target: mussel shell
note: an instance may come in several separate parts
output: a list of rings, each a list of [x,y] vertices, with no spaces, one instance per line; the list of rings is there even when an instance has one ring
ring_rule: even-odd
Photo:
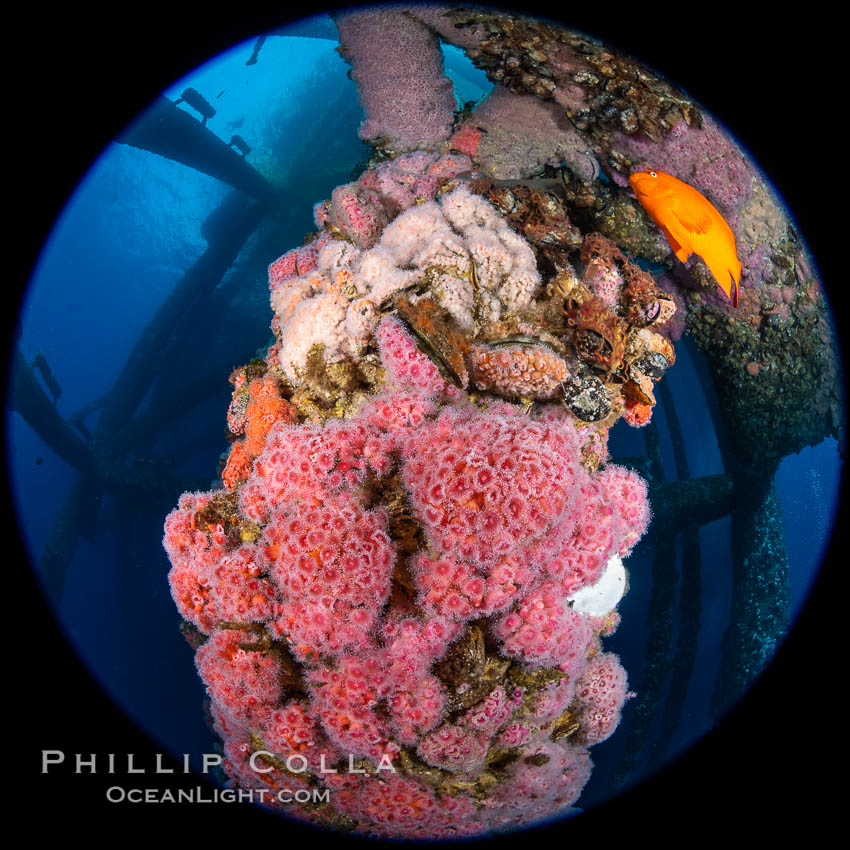
[[[648,324],[652,323],[658,316],[660,312],[661,306],[659,301],[653,301],[644,306],[643,313],[645,321]]]
[[[543,341],[530,336],[520,335],[511,336],[487,341],[487,345],[492,346],[517,346],[532,347],[543,346],[551,349],[552,348]]]
[[[668,298],[659,298],[658,302],[658,309],[652,318],[647,320],[647,326],[651,326],[662,325],[669,321],[676,312],[677,309],[674,301]]]
[[[419,349],[436,364],[442,375],[461,389],[465,389],[468,384],[468,376],[464,360],[465,355],[468,350],[468,342],[458,328],[454,327],[447,312],[434,302],[426,301],[414,306],[406,297],[397,298],[397,317],[412,335]]]
[[[409,333],[413,336],[418,348],[430,359],[435,363],[443,376],[447,378],[459,388],[463,388],[464,384],[461,377],[451,363],[441,351],[437,349],[430,338],[418,328],[400,315],[398,317],[405,326]]]
[[[586,422],[596,422],[606,418],[610,414],[612,405],[611,400],[601,380],[595,376],[587,375],[573,382],[565,382],[563,386],[563,399],[566,406],[577,419]]]
[[[638,372],[644,374],[655,380],[661,379],[671,365],[661,352],[654,352],[634,360],[632,366]]]
[[[576,333],[576,347],[578,355],[581,359],[586,359],[596,362],[607,361],[611,356],[613,352],[613,347],[609,340],[605,339],[598,331],[588,328],[584,328]]]
[[[382,314],[397,311],[397,302],[399,298],[409,295],[419,295],[423,294],[429,290],[430,285],[427,279],[420,278],[388,296],[378,306],[378,311]]]
[[[479,170],[471,170],[456,174],[455,181],[466,183],[471,191],[476,194],[485,195],[493,188],[494,182],[492,178],[484,172]]]

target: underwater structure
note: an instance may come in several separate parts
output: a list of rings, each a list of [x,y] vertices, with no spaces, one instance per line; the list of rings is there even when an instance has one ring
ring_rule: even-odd
[[[623,560],[645,531],[652,501],[666,535],[686,516],[689,528],[731,510],[734,553],[740,568],[726,655],[736,661],[717,684],[716,709],[730,705],[769,657],[786,624],[781,525],[770,480],[780,457],[838,429],[840,405],[835,354],[820,287],[776,200],[726,135],[670,85],[580,36],[522,18],[430,9],[379,9],[338,15],[342,55],[350,62],[366,116],[359,132],[376,152],[365,171],[314,209],[318,233],[268,267],[275,343],[230,378],[235,389],[227,420],[233,444],[221,468],[221,489],[185,495],[165,524],[172,593],[187,624],[231,783],[274,793],[293,788],[333,790],[331,802],[286,809],[310,821],[377,835],[432,838],[487,833],[561,814],[577,801],[590,772],[590,748],[612,735],[628,692],[625,671],[602,641],[617,626],[616,606],[626,584]],[[606,436],[616,419],[646,427],[684,326],[704,351],[725,422],[740,437],[723,453],[728,475],[665,485],[656,462],[646,483],[635,471],[607,461]],[[739,306],[724,303],[704,263],[674,264],[651,221],[622,190],[629,172],[646,167],[674,171],[711,196],[735,230],[745,275]],[[467,115],[456,113],[440,52],[439,36],[458,45],[498,83],[492,94]],[[650,674],[633,733],[658,695]],[[801,352],[799,386],[783,362],[790,350]],[[653,277],[636,259],[672,267]],[[673,550],[661,546],[656,556],[662,571]],[[762,440],[765,419],[783,422]],[[814,405],[793,396],[816,388]]]
[[[216,176],[238,189],[203,227],[209,246],[142,336],[90,434],[83,422],[93,409],[61,421],[43,363],[16,359],[19,411],[81,475],[47,553],[53,585],[60,588],[78,528],[95,523],[99,492],[186,492],[165,523],[171,590],[209,696],[210,721],[221,740],[230,784],[265,790],[271,806],[279,789],[330,790],[330,803],[285,807],[286,813],[331,827],[385,836],[442,837],[509,829],[571,810],[591,773],[593,748],[614,733],[627,698],[636,704],[626,762],[638,758],[670,668],[681,672],[663,710],[675,716],[687,685],[695,634],[680,624],[674,646],[672,616],[698,629],[699,584],[691,582],[677,612],[669,597],[673,546],[657,546],[653,571],[651,659],[640,681],[632,681],[604,640],[616,629],[630,553],[649,527],[669,541],[683,536],[686,568],[699,575],[698,528],[731,515],[736,582],[722,670],[714,688],[717,715],[733,704],[769,658],[788,623],[787,559],[773,476],[781,457],[840,433],[842,401],[835,336],[811,259],[764,179],[711,117],[661,78],[581,34],[515,15],[435,6],[356,11],[336,17],[342,54],[351,65],[366,117],[359,134],[370,146],[370,162],[313,209],[316,230],[298,247],[266,241],[251,250],[267,258],[273,342],[229,376],[234,392],[225,417],[229,444],[214,487],[127,460],[163,419],[198,404],[223,373],[219,362],[187,387],[147,369],[151,359],[179,354],[181,323],[208,298],[220,309],[239,288],[240,275],[215,288],[280,197],[242,156],[165,100],[124,140]],[[628,188],[628,174],[648,167],[675,173],[710,197],[735,231],[743,271],[739,306],[733,308],[698,257],[683,265]],[[683,332],[697,344],[704,390],[717,400],[715,425],[725,473],[691,479],[665,380]],[[443,72],[440,40],[459,47],[496,85],[486,101],[459,112]],[[646,435],[646,457],[611,463],[607,432],[620,418]],[[652,414],[657,402],[666,409],[676,462],[675,480],[666,480]]]
[[[226,417],[233,445],[222,465],[220,490],[185,494],[166,522],[164,543],[172,564],[169,581],[208,690],[214,727],[223,740],[226,772],[241,788],[268,791],[270,805],[294,788],[332,791],[330,803],[285,810],[331,826],[390,836],[466,836],[524,824],[561,812],[575,802],[591,771],[587,747],[610,737],[627,694],[626,672],[600,642],[617,624],[616,605],[626,586],[625,559],[650,521],[645,483],[635,471],[605,462],[607,429],[621,416],[638,426],[651,416],[652,387],[676,358],[669,342],[651,329],[676,309],[645,274],[598,233],[581,240],[587,269],[583,282],[569,268],[544,287],[532,244],[510,227],[494,205],[457,176],[470,170],[468,156],[415,151],[370,168],[314,211],[323,233],[270,265],[269,276],[276,343],[230,377],[235,391]],[[545,211],[529,219],[578,239],[555,195],[531,196]]]

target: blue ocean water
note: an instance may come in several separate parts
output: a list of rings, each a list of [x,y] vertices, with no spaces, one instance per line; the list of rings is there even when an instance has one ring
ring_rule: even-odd
[[[236,132],[252,146],[246,160],[278,186],[287,186],[287,203],[275,224],[276,251],[257,252],[262,233],[248,241],[219,287],[243,271],[251,285],[238,289],[204,335],[176,348],[178,368],[160,377],[161,386],[177,386],[217,372],[221,378],[198,404],[164,421],[129,453],[133,465],[208,484],[225,447],[223,417],[230,395],[227,374],[270,338],[265,266],[313,230],[312,205],[348,179],[365,151],[355,132],[363,116],[345,65],[327,38],[277,36],[266,40],[256,66],[245,65],[254,45],[244,44],[170,88],[165,95],[175,100],[188,85],[198,90],[217,110],[206,126],[227,141]],[[216,179],[159,156],[116,142],[105,151],[68,205],[45,248],[20,311],[20,350],[28,363],[42,353],[62,390],[55,409],[66,420],[109,392],[142,331],[186,271],[207,249],[201,225],[231,191]],[[70,640],[98,680],[135,721],[171,753],[209,753],[212,739],[200,708],[203,694],[165,579],[169,566],[161,545],[163,517],[176,501],[177,493],[141,496],[107,492],[98,497],[95,534],[77,539],[56,610]],[[783,460],[776,478],[786,532],[792,618],[805,602],[835,518],[840,469],[837,444],[830,439]],[[732,597],[731,572],[715,568],[731,559],[728,518],[699,530],[703,564],[700,623],[693,673],[667,755],[686,750],[712,723],[710,704]],[[40,556],[71,495],[78,473],[45,444],[17,412],[9,415],[7,448],[20,528],[39,571]],[[723,471],[708,411],[694,365],[699,353],[684,340],[676,364],[667,377],[686,443],[690,475],[696,477]],[[609,642],[637,684],[646,665],[651,599],[651,542],[645,543],[630,560],[631,588],[620,608],[623,624]],[[633,700],[617,735],[593,753],[597,768],[581,804],[604,798],[629,739]],[[445,48],[446,63],[459,103],[483,97],[490,84],[455,48]],[[613,458],[645,455],[644,435],[620,423],[611,435]],[[669,480],[677,478],[666,410],[660,404],[657,416],[664,467]],[[675,597],[682,590],[683,551],[677,552]],[[90,431],[97,427],[97,409],[83,420]],[[325,106],[339,104],[329,127]],[[101,306],[96,316],[85,310],[94,301]],[[316,143],[316,124],[325,135]]]
[[[43,250],[20,310],[20,349],[27,362],[43,354],[62,390],[55,409],[66,420],[110,391],[140,335],[185,272],[207,249],[201,225],[231,191],[222,181],[147,151],[114,141],[101,155],[68,203]],[[313,27],[325,37],[270,37],[262,47],[259,65],[246,66],[255,43],[243,43],[174,85],[164,95],[175,101],[189,85],[205,95],[217,110],[206,126],[227,141],[236,132],[253,148],[246,160],[273,182],[288,189],[275,245],[229,306],[216,338],[204,340],[208,350],[187,351],[186,378],[200,368],[221,378],[206,401],[160,430],[135,451],[139,469],[159,464],[170,473],[194,477],[199,487],[209,486],[223,450],[223,417],[232,391],[226,376],[270,339],[266,266],[313,230],[312,206],[349,178],[365,150],[356,133],[363,116],[347,66],[335,51],[335,26],[326,18],[328,26]],[[190,752],[197,767],[201,753],[210,752],[213,740],[200,710],[203,695],[166,581],[169,564],[161,546],[163,518],[175,503],[176,494],[128,512],[127,502],[102,495],[95,540],[80,539],[75,546],[57,611],[68,637],[97,678],[121,706],[170,753]],[[50,449],[16,411],[9,415],[7,448],[20,529],[34,560],[38,561],[77,478],[77,472]],[[459,50],[447,45],[444,58],[459,103],[482,98],[491,87],[484,74],[473,67]],[[335,142],[319,145],[306,131],[318,125],[333,133]],[[100,304],[91,326],[68,318],[88,316],[87,305]],[[330,128],[324,111],[330,101],[341,105]],[[254,245],[249,241],[229,274],[241,268]],[[98,415],[95,411],[84,422],[94,430]],[[178,108],[193,114],[185,102]]]

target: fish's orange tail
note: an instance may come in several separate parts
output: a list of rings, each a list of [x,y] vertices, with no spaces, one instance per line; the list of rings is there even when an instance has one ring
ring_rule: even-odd
[[[696,252],[703,260],[717,283],[736,308],[738,303],[738,280],[740,276],[740,263],[731,261],[723,256],[717,256],[715,252],[704,249],[702,253]]]
[[[738,307],[739,285],[741,274],[742,265],[736,254],[734,268],[731,272],[732,277],[734,282],[734,286],[732,292],[732,301],[733,307]]]

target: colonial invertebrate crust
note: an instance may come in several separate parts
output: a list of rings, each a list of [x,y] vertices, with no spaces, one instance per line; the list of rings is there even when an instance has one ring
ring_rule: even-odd
[[[625,671],[601,643],[618,623],[617,605],[626,588],[625,559],[650,523],[646,484],[637,474],[610,462],[606,438],[613,423],[646,424],[654,405],[653,386],[676,360],[671,343],[654,330],[676,306],[614,242],[598,233],[583,233],[569,217],[570,181],[494,179],[473,158],[489,144],[467,129],[441,147],[442,123],[423,128],[437,148],[392,150],[313,209],[318,235],[272,262],[268,275],[275,341],[260,358],[235,373],[227,419],[232,445],[216,489],[184,495],[164,525],[172,594],[194,642],[230,784],[267,790],[266,805],[278,806],[275,792],[289,786],[331,792],[324,803],[287,806],[285,813],[327,826],[392,837],[435,838],[486,834],[567,811],[578,799],[592,769],[591,748],[614,733],[627,692]],[[369,72],[356,55],[369,19],[350,15],[342,27],[358,80]],[[375,133],[381,96],[371,91],[363,133]],[[306,765],[295,774],[288,765],[295,755]],[[413,140],[413,127],[393,129]],[[407,35],[425,38],[417,23]]]

